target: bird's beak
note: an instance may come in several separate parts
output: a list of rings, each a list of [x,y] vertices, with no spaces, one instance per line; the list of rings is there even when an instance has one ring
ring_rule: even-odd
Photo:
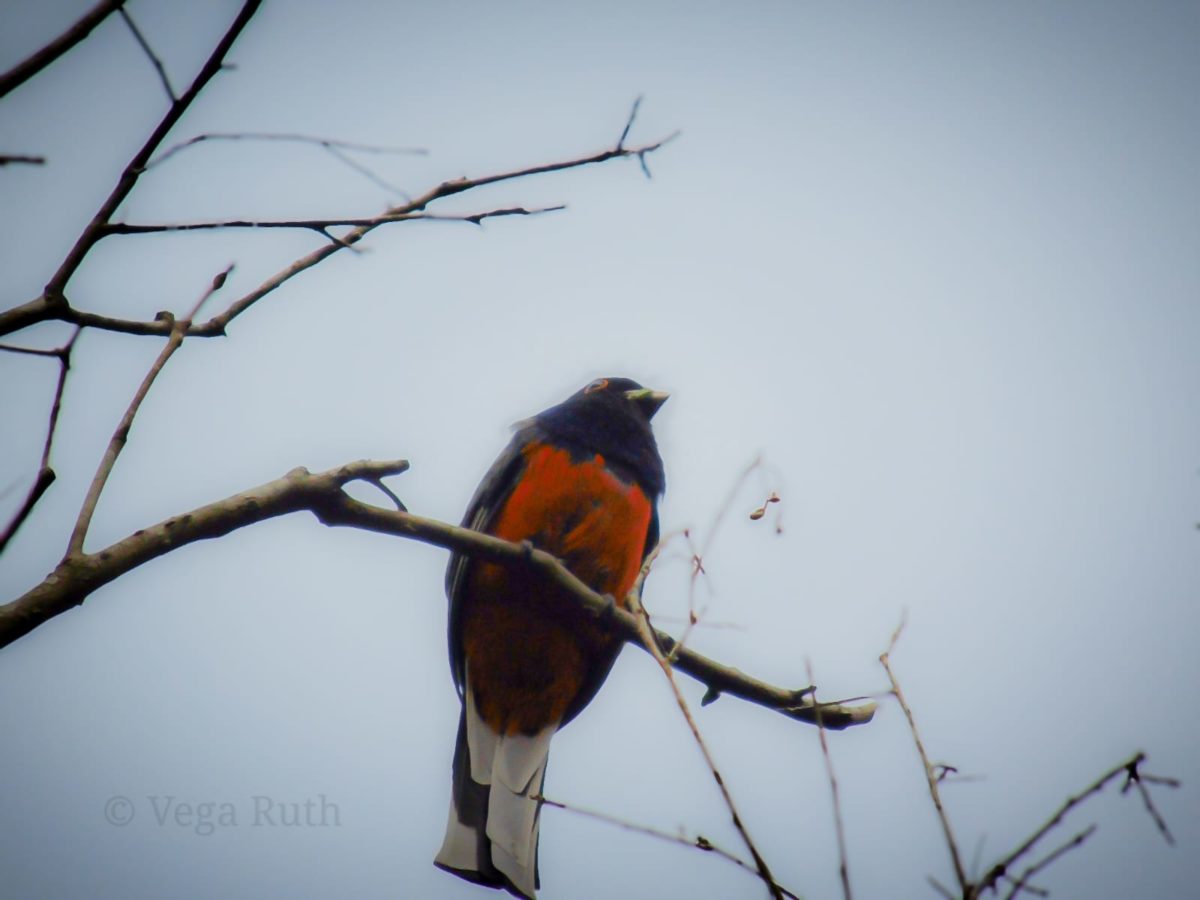
[[[644,388],[625,391],[625,396],[639,405],[647,420],[651,419],[670,395],[666,392]]]

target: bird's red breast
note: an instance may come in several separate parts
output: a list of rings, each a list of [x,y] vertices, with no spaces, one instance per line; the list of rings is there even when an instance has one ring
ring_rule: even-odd
[[[469,682],[480,716],[496,734],[535,734],[549,724],[561,721],[598,666],[606,674],[616,648],[613,639],[580,613],[574,599],[546,586],[544,580],[505,566],[485,563],[473,566],[463,592],[462,643]],[[520,450],[525,460],[514,486],[487,531],[510,541],[526,540],[561,559],[584,583],[623,602],[640,570],[653,511],[652,503],[636,482],[623,480],[609,468],[600,454],[582,458],[552,444],[533,440]]]

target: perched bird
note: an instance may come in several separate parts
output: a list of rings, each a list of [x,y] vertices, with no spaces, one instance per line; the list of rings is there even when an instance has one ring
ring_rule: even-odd
[[[538,886],[537,851],[541,793],[551,737],[590,702],[611,669],[622,644],[582,612],[576,600],[527,571],[457,555],[451,556],[446,579],[449,608],[449,649],[452,674],[462,702],[453,766],[453,789],[446,834],[435,865],[468,880],[532,899]],[[513,439],[491,468],[471,500],[463,525],[511,541],[526,541],[556,556],[590,588],[623,602],[659,535],[656,505],[665,485],[663,466],[649,422],[668,396],[625,378],[601,378],[559,404],[519,424]]]

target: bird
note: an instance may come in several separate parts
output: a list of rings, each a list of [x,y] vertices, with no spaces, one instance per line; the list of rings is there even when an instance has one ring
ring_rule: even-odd
[[[532,900],[539,885],[537,853],[542,792],[551,737],[589,704],[610,671],[623,644],[587,615],[572,596],[528,570],[480,560],[454,552],[446,571],[450,668],[461,706],[452,770],[452,795],[444,840],[433,864],[462,878]],[[665,488],[664,466],[649,422],[669,396],[624,377],[597,378],[559,404],[517,424],[515,434],[476,490],[462,522],[465,527],[514,542],[526,541],[560,559],[570,571],[592,589],[624,605],[644,561],[659,539],[657,504]]]

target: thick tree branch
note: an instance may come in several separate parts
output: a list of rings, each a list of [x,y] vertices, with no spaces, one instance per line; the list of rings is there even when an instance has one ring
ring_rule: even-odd
[[[48,66],[88,36],[96,26],[112,13],[124,5],[125,0],[101,0],[65,32],[8,71],[0,75],[0,97],[4,96]]]
[[[279,479],[145,528],[102,550],[68,556],[42,583],[0,609],[0,647],[6,646],[52,618],[79,605],[96,590],[146,562],[187,544],[223,536],[245,526],[306,509],[327,525],[354,527],[408,538],[505,564],[528,566],[571,593],[588,612],[626,642],[642,645],[637,618],[587,587],[553,556],[540,550],[409,513],[375,507],[353,499],[341,489],[354,480],[371,482],[406,471],[408,463],[401,461],[358,461],[316,475],[300,467]],[[831,703],[814,707],[806,692],[772,686],[686,648],[678,653],[673,666],[708,686],[710,691],[717,690],[777,711],[796,720],[815,723],[819,714],[825,728],[843,728],[871,721],[876,704],[853,706]],[[666,653],[676,644],[671,637],[658,630],[654,635]]]

